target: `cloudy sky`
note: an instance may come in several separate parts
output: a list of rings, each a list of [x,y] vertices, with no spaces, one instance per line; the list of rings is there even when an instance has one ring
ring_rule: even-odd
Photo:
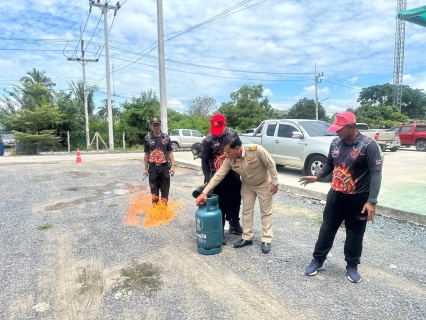
[[[230,93],[245,84],[250,85],[263,84],[273,106],[278,109],[288,109],[301,98],[315,98],[314,72],[323,73],[319,87],[319,97],[329,114],[355,106],[359,92],[364,87],[391,82],[393,78],[396,0],[319,1],[301,0],[214,0],[163,0],[167,91],[168,107],[184,113],[188,101],[199,95],[210,95],[219,103],[229,101]],[[35,68],[46,72],[56,85],[56,89],[68,90],[70,82],[82,80],[82,66],[77,62],[67,61],[67,57],[80,57],[80,31],[84,30],[82,38],[85,42],[85,58],[99,58],[98,62],[86,63],[86,73],[88,84],[97,84],[100,90],[96,97],[97,103],[106,98],[104,34],[104,23],[100,8],[93,7],[91,13],[88,0],[27,0],[23,1],[2,1],[0,8],[0,89],[10,90],[25,73]],[[155,0],[125,0],[114,18],[114,11],[110,11],[107,16],[109,36],[111,79],[116,105],[139,94],[143,90],[154,89],[159,97],[157,30],[157,5]],[[406,23],[404,84],[426,90],[426,28]],[[407,0],[407,9],[425,5],[425,0]]]

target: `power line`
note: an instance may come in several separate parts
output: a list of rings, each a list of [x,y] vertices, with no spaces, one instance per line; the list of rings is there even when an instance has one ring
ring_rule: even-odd
[[[230,8],[229,8],[213,17],[203,22],[189,28],[174,33],[178,33],[177,35],[169,38],[165,40],[165,42],[175,38],[183,34],[210,22],[214,21],[219,19],[219,17],[226,13],[227,13],[253,0],[245,0]],[[156,48],[158,46],[156,46],[148,52],[149,53],[144,54],[134,62],[132,62],[125,66],[116,70],[117,71],[124,69],[143,58],[145,56]],[[236,13],[236,12],[233,12],[223,16],[227,16]],[[238,11],[237,12],[249,8],[249,6]],[[154,43],[144,49],[145,50],[152,46]],[[264,0],[258,3],[256,4],[258,4],[268,0]],[[104,79],[102,79],[98,81],[102,81]]]
[[[358,87],[351,87],[347,86],[337,83],[327,80],[323,79],[325,81],[323,82],[328,82],[336,85],[348,88],[360,91],[363,90]]]
[[[95,29],[92,34],[91,38],[90,39],[86,45],[85,51],[86,51],[88,46],[93,38],[94,35],[100,23],[102,16],[102,14],[101,14]]]
[[[229,13],[230,12],[235,9],[253,0],[247,0],[241,2],[234,6],[226,10],[207,20],[192,27],[186,29],[176,35],[165,40],[166,41],[173,39],[181,35],[201,26],[206,24],[217,20],[227,16],[249,8],[249,7],[244,8],[235,12]],[[265,0],[255,4],[256,5],[262,2],[267,1]]]
[[[36,41],[45,42],[43,41],[50,42],[79,42],[79,40],[75,40],[57,39],[46,39],[28,38],[12,38],[0,37],[0,40],[20,41]]]
[[[81,41],[88,21],[91,13],[91,12],[90,10],[87,18],[82,32],[81,33],[79,42],[80,41]],[[77,51],[78,46],[78,42],[75,49],[74,48],[74,52],[73,54],[71,58],[75,57],[74,56],[74,53],[78,52]]]
[[[363,88],[367,86],[361,85],[360,85],[356,83],[346,80],[336,77],[326,73],[324,73],[326,76],[337,80],[351,84],[355,86]]]
[[[312,81],[312,79],[311,78],[301,79],[263,79],[247,78],[243,78],[224,76],[214,75],[195,72],[186,71],[172,68],[165,68],[168,70],[191,74],[206,76],[220,78],[251,81],[280,81],[278,82],[287,81]],[[139,62],[132,62],[139,64],[149,66],[151,67],[158,68],[158,66]],[[128,61],[128,60],[120,58],[114,57],[110,57],[113,59],[119,60]],[[96,84],[97,84],[105,78],[105,74],[100,80],[96,81],[95,85]],[[115,69],[115,71],[119,70],[121,69]]]

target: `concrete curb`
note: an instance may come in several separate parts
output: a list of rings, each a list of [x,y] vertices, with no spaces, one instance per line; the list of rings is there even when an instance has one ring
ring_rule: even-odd
[[[419,225],[426,226],[426,215],[422,215],[415,213],[404,211],[383,206],[377,205],[377,210],[376,214],[379,215],[390,218]],[[305,188],[292,186],[283,184],[279,184],[279,190],[287,192],[301,196],[310,198],[318,200],[326,201],[327,194],[321,192],[310,190]],[[200,166],[188,164],[180,161],[175,161],[175,165],[180,167],[187,168],[199,171],[202,170]]]

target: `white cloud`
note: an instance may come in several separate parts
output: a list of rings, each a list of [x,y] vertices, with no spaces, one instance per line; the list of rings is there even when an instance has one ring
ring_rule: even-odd
[[[267,88],[265,88],[262,94],[264,96],[272,97],[273,95],[272,90]]]
[[[422,89],[426,91],[426,72],[417,76],[414,76],[410,74],[404,74],[403,77],[403,83],[410,86],[414,88]]]
[[[182,102],[176,99],[170,99],[172,100],[167,100],[167,108],[172,109],[181,113],[185,112],[187,108],[186,106],[182,104]]]

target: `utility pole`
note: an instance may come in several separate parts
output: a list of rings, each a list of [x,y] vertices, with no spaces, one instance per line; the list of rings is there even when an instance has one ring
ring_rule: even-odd
[[[316,120],[318,120],[318,83],[321,83],[322,81],[319,77],[323,76],[323,73],[316,73],[316,63],[315,65],[315,99],[316,107],[315,112]]]
[[[84,44],[84,40],[81,40],[81,58],[67,58],[68,61],[77,61],[81,63],[83,68],[83,90],[84,100],[85,118],[85,122],[86,142],[86,146],[88,150],[90,147],[90,143],[89,122],[88,108],[87,95],[86,85],[85,68],[85,64],[88,62],[98,62],[98,59],[84,59],[84,50],[83,48]]]
[[[158,34],[158,48],[159,70],[160,94],[161,115],[162,123],[162,130],[166,133],[168,133],[167,109],[166,86],[165,68],[164,51],[164,43],[163,20],[163,11],[162,0],[157,0],[157,12]]]
[[[114,16],[117,12],[121,6],[118,1],[115,6],[111,6],[106,2],[102,5],[99,0],[95,4],[95,0],[89,0],[90,10],[92,6],[99,7],[102,11],[103,16],[104,14],[104,25],[105,47],[106,73],[107,91],[108,122],[109,144],[110,151],[113,152],[114,150],[113,122],[112,117],[111,92],[110,83],[109,60],[108,32],[107,21],[107,14],[109,10],[114,10]]]

